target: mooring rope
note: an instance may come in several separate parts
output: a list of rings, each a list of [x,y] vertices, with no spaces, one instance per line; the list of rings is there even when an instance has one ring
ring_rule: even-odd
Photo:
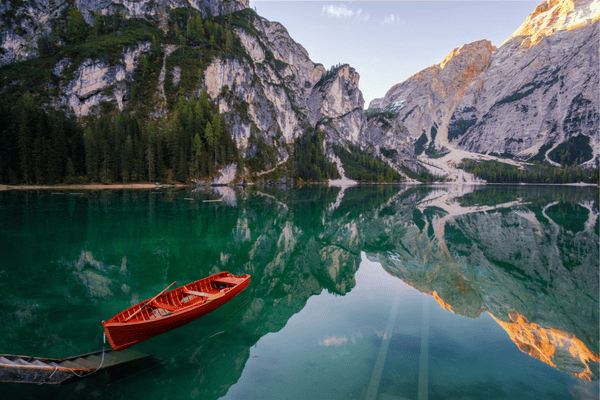
[[[38,385],[42,385],[42,384],[46,383],[46,381],[50,379],[57,371],[58,369],[58,364],[55,368],[55,369],[51,375],[46,379],[42,380]]]
[[[98,371],[103,365],[105,357],[106,341],[106,335],[104,332],[103,337],[103,344],[102,357],[100,365],[95,370],[88,373],[85,373],[80,375],[70,368],[66,367],[60,367],[56,364],[55,369],[53,372],[48,378],[42,381],[37,385],[41,385],[45,383],[56,373],[59,368],[64,369],[66,369],[70,371],[76,376],[80,378],[89,376],[90,375]]]

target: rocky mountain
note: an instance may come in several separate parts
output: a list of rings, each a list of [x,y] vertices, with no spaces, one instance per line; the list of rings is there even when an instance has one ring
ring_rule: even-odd
[[[555,165],[580,165],[590,167],[597,164],[599,159],[600,126],[598,90],[598,22],[600,11],[599,1],[548,0],[538,6],[517,31],[498,48],[485,40],[464,45],[454,50],[439,64],[429,67],[390,89],[384,98],[373,100],[369,106],[371,114],[387,113],[392,116],[389,131],[399,126],[406,130],[411,143],[396,144],[406,152],[413,149],[417,155],[436,157],[455,148],[470,152],[515,157],[526,160],[544,160]]]
[[[247,1],[193,1],[175,0],[166,2],[142,1],[99,2],[79,1],[50,2],[42,0],[25,3],[15,0],[1,6],[3,26],[0,31],[3,71],[0,93],[6,105],[17,100],[24,92],[34,93],[33,100],[42,107],[60,109],[79,118],[112,109],[156,121],[157,125],[169,123],[176,105],[178,97],[199,98],[204,91],[211,103],[216,105],[226,128],[246,163],[247,171],[215,178],[221,183],[230,182],[241,174],[265,173],[282,164],[290,165],[294,141],[308,132],[323,132],[325,153],[314,155],[310,164],[322,164],[317,172],[328,169],[326,160],[317,162],[315,156],[335,160],[332,149],[327,150],[327,143],[358,143],[364,119],[364,101],[358,88],[359,74],[348,65],[339,65],[329,70],[311,61],[306,50],[292,39],[282,24],[268,21],[247,8]],[[185,162],[194,163],[193,155],[188,149]],[[315,178],[327,177],[321,173]],[[225,167],[223,156],[220,166]]]
[[[250,9],[246,0],[92,1],[11,0],[0,5],[0,118],[8,128],[0,133],[0,160],[0,180],[6,184],[66,181],[131,181],[200,179],[220,184],[243,180],[305,180],[320,181],[340,177],[371,181],[424,180],[423,167],[435,175],[449,175],[451,180],[472,181],[474,176],[458,168],[462,158],[496,159],[500,155],[561,165],[597,165],[599,141],[598,59],[597,50],[599,1],[549,1],[538,6],[519,30],[497,49],[486,39],[454,49],[440,64],[429,67],[390,89],[384,98],[373,101],[364,113],[364,100],[358,86],[360,74],[347,64],[327,69],[311,60],[306,50],[291,38],[283,25],[263,19]],[[77,145],[54,161],[49,160],[52,148],[65,148],[50,143],[72,141],[31,129],[46,117],[27,121],[27,113],[16,114],[12,108],[19,104],[20,109],[59,110],[81,122],[81,131],[92,129],[90,134],[73,133]],[[103,116],[121,114],[136,119],[138,128],[113,135],[106,116],[104,133],[91,128],[86,116]],[[101,143],[114,143],[115,149],[108,151]]]
[[[166,25],[169,10],[180,8],[191,8],[201,13],[203,17],[216,16],[241,10],[249,6],[248,0],[167,0],[158,2],[151,0],[98,0],[8,0],[0,4],[0,61],[0,65],[34,57],[38,55],[36,40],[50,33],[52,29],[52,22],[58,19],[66,18],[70,8],[74,6],[81,10],[86,22],[90,24],[94,22],[93,13],[105,15],[118,14],[127,18],[141,18]]]

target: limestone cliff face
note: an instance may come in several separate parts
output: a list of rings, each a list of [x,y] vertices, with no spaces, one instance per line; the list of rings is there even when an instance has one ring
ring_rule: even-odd
[[[384,160],[393,168],[398,170],[403,166],[408,168],[414,172],[418,172],[419,167],[414,152],[414,140],[408,134],[408,129],[404,126],[402,122],[385,114],[381,114],[370,117],[367,117],[363,126],[363,130],[360,139],[361,144],[364,148],[371,149],[373,154]]]
[[[362,141],[366,144],[370,143],[391,165],[407,167],[415,172],[418,168],[416,156],[426,149],[428,153],[433,152],[443,152],[448,146],[447,134],[446,130],[451,117],[468,88],[475,83],[477,79],[490,63],[492,53],[495,49],[489,41],[483,40],[456,48],[439,64],[430,67],[412,76],[406,81],[391,88],[383,99],[374,99],[369,106],[371,116],[363,132]],[[420,146],[414,145],[421,142]]]
[[[460,149],[481,153],[511,154],[526,159],[536,156],[551,162],[560,162],[561,153],[548,159],[549,154],[560,144],[583,134],[587,156],[576,163],[590,166],[597,162],[600,126],[598,90],[598,20],[600,16],[600,4],[598,0],[590,1],[550,0],[539,5],[518,30],[497,49],[486,41],[471,43],[455,50],[441,63],[419,72],[406,81],[391,88],[384,98],[373,101],[369,108],[395,112],[397,120],[407,127],[410,137],[421,143],[416,150],[443,151],[443,147]]]
[[[231,0],[225,2],[221,0],[167,0],[161,1],[145,0],[30,0],[26,2],[10,0],[0,3],[0,65],[37,56],[37,39],[49,33],[51,27],[48,22],[65,14],[73,6],[77,6],[82,12],[86,22],[93,23],[91,12],[107,15],[111,15],[117,13],[127,18],[142,18],[156,21],[164,25],[169,10],[181,7],[187,7],[197,10],[205,17],[209,15],[215,16],[229,13],[247,8],[249,4],[248,0]]]
[[[407,136],[413,142],[422,135],[426,136],[428,145],[435,144],[439,149],[447,145],[446,135],[444,131],[454,111],[467,90],[487,68],[490,63],[492,54],[495,49],[488,40],[483,40],[462,46],[453,50],[441,63],[430,67],[412,76],[406,81],[391,88],[383,99],[377,99],[372,102],[370,108],[378,108],[395,114],[394,122],[407,128]]]
[[[323,130],[332,141],[337,142],[345,140],[357,144],[365,119],[364,114],[364,100],[362,94],[358,88],[359,75],[354,69],[347,65],[342,65],[332,76],[319,83],[312,89],[308,103],[309,109],[309,120],[310,124]]]
[[[540,5],[521,27],[495,53],[489,68],[482,76],[480,85],[472,88],[462,101],[458,111],[453,117],[453,122],[466,118],[465,108],[475,117],[473,126],[462,134],[457,134],[454,140],[459,148],[484,153],[508,153],[526,158],[539,154],[545,158],[560,144],[581,134],[590,138],[589,147],[594,156],[578,163],[590,166],[598,157],[598,145],[600,137],[600,102],[598,96],[599,81],[598,36],[599,1],[563,2],[550,1]]]
[[[346,65],[327,75],[323,65],[313,63],[305,49],[293,40],[282,25],[262,18],[250,10],[243,10],[234,17],[244,20],[231,28],[237,50],[225,51],[224,45],[203,53],[204,46],[179,48],[184,46],[170,35],[164,35],[157,29],[151,41],[144,39],[113,52],[110,60],[102,56],[79,59],[64,56],[53,64],[54,79],[45,86],[48,105],[63,109],[78,117],[94,113],[102,104],[111,103],[118,110],[141,108],[156,120],[169,115],[169,94],[183,92],[186,97],[197,96],[205,89],[211,100],[217,104],[227,126],[243,155],[251,159],[258,151],[269,152],[268,160],[259,167],[268,170],[288,159],[292,142],[306,132],[308,127],[325,131],[327,143],[348,141],[357,144],[364,120],[364,101],[358,86],[359,77],[355,70]],[[197,11],[204,16],[223,14],[240,10],[248,5],[247,0],[231,1],[203,0],[135,1],[85,1],[56,3],[40,0],[27,7],[12,8],[11,3],[2,6],[1,12],[18,16],[4,23],[1,33],[11,43],[21,40],[20,44],[4,45],[0,64],[36,55],[35,38],[49,33],[43,30],[29,32],[27,45],[31,52],[27,56],[23,53],[25,44],[18,36],[17,21],[24,27],[50,21],[64,23],[66,13],[75,4],[92,25],[93,13],[109,14],[118,13],[122,16],[147,20],[166,31],[175,25],[168,11],[178,7],[186,7],[193,13]],[[132,87],[143,81],[146,87],[132,100]],[[185,57],[185,51],[199,52],[200,56],[194,60]],[[5,83],[3,90],[20,82],[16,79]],[[140,69],[142,60],[146,66]],[[187,76],[187,87],[183,79]]]
[[[75,115],[81,116],[89,114],[94,106],[98,106],[102,101],[115,101],[118,109],[122,111],[125,103],[129,98],[129,86],[128,81],[132,76],[141,56],[149,51],[151,42],[141,42],[137,47],[128,49],[123,53],[123,64],[111,66],[107,61],[87,59],[81,64],[75,72],[75,77],[62,88],[64,94],[57,99],[54,105],[59,106],[68,105]],[[60,75],[63,65],[69,61],[65,59],[58,63],[55,69],[55,75]],[[107,87],[113,87],[112,93],[106,94]]]
[[[241,28],[236,28],[235,32],[249,57],[221,58],[215,59],[204,72],[204,84],[211,98],[219,104],[220,112],[227,115],[230,129],[240,148],[247,151],[247,155],[251,157],[257,150],[248,144],[252,137],[262,137],[266,142],[280,153],[278,160],[286,159],[288,155],[285,144],[302,134],[307,112],[307,102],[310,92],[325,70],[322,65],[316,65],[311,62],[305,49],[291,39],[283,26],[275,22],[271,22],[257,16],[252,22],[259,34],[252,34]],[[240,115],[240,106],[247,111],[246,115]]]
[[[277,160],[281,162],[287,159],[289,154],[287,145],[306,132],[306,126],[324,130],[327,142],[351,141],[356,144],[364,121],[364,101],[358,86],[359,74],[347,64],[338,69],[333,76],[325,77],[325,67],[311,61],[307,52],[301,45],[292,40],[283,25],[257,16],[252,20],[258,34],[252,34],[243,29],[235,30],[249,58],[215,59],[204,73],[204,83],[211,98],[219,104],[220,111],[227,115],[228,123],[240,149],[250,158],[258,151],[254,140],[259,137],[278,152]],[[240,114],[240,106],[247,111],[246,115]]]

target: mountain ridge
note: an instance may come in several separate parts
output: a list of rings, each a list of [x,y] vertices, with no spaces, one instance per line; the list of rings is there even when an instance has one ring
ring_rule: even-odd
[[[138,119],[130,154],[112,162],[113,173],[102,175],[122,179],[127,157],[140,158],[134,179],[202,179],[223,184],[244,179],[325,181],[338,178],[360,181],[428,180],[481,181],[477,165],[467,172],[461,160],[499,161],[524,169],[523,161],[539,160],[556,166],[597,167],[599,158],[598,101],[593,89],[598,87],[598,56],[594,52],[600,1],[549,1],[537,7],[515,34],[497,49],[486,39],[456,47],[441,62],[415,74],[390,89],[384,98],[373,100],[365,113],[358,72],[345,63],[327,69],[311,60],[305,48],[291,38],[283,25],[264,19],[248,8],[245,0],[231,2],[170,0],[159,5],[151,0],[108,2],[35,0],[25,6],[22,0],[11,0],[0,8],[4,21],[0,29],[2,44],[0,90],[7,116],[24,93],[32,94],[27,101],[45,110],[56,109],[78,118],[88,130],[91,121],[104,115],[126,114]],[[21,179],[31,183],[34,154],[24,143],[35,144],[37,134],[30,131],[24,139],[10,133],[3,140],[23,153],[1,168],[6,176],[4,183]],[[163,156],[163,174],[140,171],[144,151],[150,161],[162,147],[170,149]],[[204,110],[213,109],[220,114],[209,130],[201,111],[183,111],[193,103]],[[161,145],[151,151],[145,131],[154,132]],[[67,160],[81,157],[70,154],[62,157],[60,170],[67,171]],[[128,133],[119,133],[113,142],[123,147]],[[181,153],[173,151],[173,134],[182,148]],[[83,165],[71,169],[79,175],[87,169]],[[11,117],[7,117],[14,132],[20,130]],[[203,122],[184,122],[192,114]],[[196,140],[188,125],[200,130]]]
[[[370,111],[378,109],[395,113],[395,120],[405,125],[415,146],[415,152],[424,163],[436,163],[428,156],[442,154],[455,149],[475,153],[472,157],[481,158],[476,154],[505,155],[525,160],[538,159],[553,165],[576,165],[586,167],[597,167],[599,160],[599,122],[597,33],[600,14],[600,1],[558,1],[552,0],[540,4],[515,33],[498,48],[490,47],[483,52],[470,53],[467,58],[473,60],[483,57],[486,61],[473,67],[461,66],[454,71],[453,84],[467,82],[451,96],[447,95],[451,84],[439,86],[437,78],[466,48],[476,46],[479,42],[474,42],[455,49],[440,63],[419,72],[391,88],[384,98],[374,100],[369,106]],[[579,158],[568,157],[577,142]],[[451,165],[438,163],[440,168],[449,170]],[[472,71],[471,80],[466,82],[463,77]],[[456,162],[456,158],[448,157],[448,162]]]

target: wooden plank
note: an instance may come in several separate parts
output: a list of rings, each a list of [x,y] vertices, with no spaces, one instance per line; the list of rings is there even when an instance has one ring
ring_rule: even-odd
[[[100,360],[98,363],[96,363],[88,359],[82,358],[80,357],[73,361],[78,364],[79,364],[84,367],[87,368],[95,369],[99,367],[101,359]]]
[[[68,361],[63,361],[59,363],[59,367],[70,368],[68,369],[79,370],[88,370],[91,368],[88,368],[76,362]]]
[[[6,358],[0,356],[0,364],[7,365],[13,365],[16,364],[12,361]]]
[[[184,292],[187,294],[188,294],[200,297],[210,297],[211,295],[207,293],[201,292],[185,289],[184,288]]]
[[[224,278],[220,278],[213,280],[213,282],[226,284],[229,285],[236,285],[242,281],[242,279],[240,278],[222,277]]]
[[[163,303],[160,303],[155,301],[152,305],[152,307],[159,308],[169,311],[174,311],[178,310],[178,307],[177,307]]]

